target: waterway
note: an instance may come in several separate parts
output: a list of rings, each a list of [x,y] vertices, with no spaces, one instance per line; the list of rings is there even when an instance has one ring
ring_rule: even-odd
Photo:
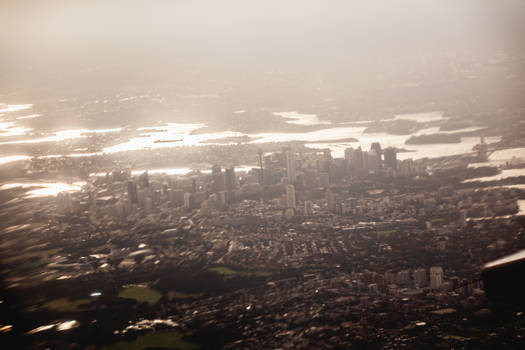
[[[439,126],[423,129],[409,135],[393,135],[385,132],[373,133],[365,133],[366,126],[331,125],[331,122],[320,120],[316,114],[304,114],[293,111],[273,113],[282,117],[289,123],[299,125],[317,125],[323,127],[318,130],[308,132],[268,133],[257,133],[247,134],[231,131],[226,131],[207,133],[195,133],[196,130],[206,127],[205,123],[158,123],[150,125],[145,125],[136,129],[138,135],[118,144],[103,148],[100,152],[92,153],[72,153],[64,156],[83,157],[138,150],[210,145],[225,145],[223,138],[248,136],[248,143],[259,143],[305,141],[310,148],[330,148],[334,157],[342,157],[346,147],[361,147],[365,150],[369,149],[372,142],[380,142],[384,148],[390,146],[411,150],[399,154],[400,159],[412,158],[414,159],[439,157],[466,153],[472,151],[472,147],[479,143],[479,139],[475,137],[465,137],[457,144],[406,145],[405,141],[412,136],[439,132]],[[87,137],[91,134],[113,133],[118,134],[123,128],[99,129],[83,129],[59,130],[42,137],[35,137],[31,134],[34,130],[25,126],[18,126],[16,119],[0,122],[0,144],[15,144],[51,142],[56,142]],[[440,111],[424,113],[397,115],[392,120],[404,119],[422,122],[438,122],[446,119]],[[0,154],[0,164],[29,159],[29,155],[19,154],[14,155]],[[9,113],[21,110],[31,110],[32,104],[24,105],[9,105],[1,110],[5,113]],[[340,139],[356,138],[358,142],[336,142]],[[472,127],[453,132],[470,131],[478,130],[482,127]],[[488,138],[486,142],[494,142],[500,138]],[[59,157],[64,155],[48,155],[45,157]],[[11,136],[19,136],[16,140],[10,140]],[[29,114],[24,117],[33,117],[37,114]],[[39,114],[37,118],[46,118]],[[238,141],[232,140],[231,145]]]

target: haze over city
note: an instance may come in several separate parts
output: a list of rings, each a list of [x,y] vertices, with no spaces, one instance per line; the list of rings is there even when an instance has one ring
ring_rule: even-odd
[[[525,5],[522,1],[327,1],[157,1],[5,0],[0,3],[0,343],[7,349],[296,349],[450,349],[516,349],[524,347],[523,293],[525,198]]]

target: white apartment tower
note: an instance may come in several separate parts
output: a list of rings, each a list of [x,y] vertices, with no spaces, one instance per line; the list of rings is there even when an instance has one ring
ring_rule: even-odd
[[[431,289],[439,289],[441,286],[443,282],[443,271],[442,267],[431,267],[430,270],[430,285]]]

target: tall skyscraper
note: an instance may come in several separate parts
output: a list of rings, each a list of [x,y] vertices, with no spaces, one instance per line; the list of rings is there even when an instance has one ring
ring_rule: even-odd
[[[354,149],[351,147],[344,149],[344,157],[346,161],[347,173],[351,176],[354,170],[352,164],[352,162],[354,154]]]
[[[485,142],[485,137],[482,135],[480,138],[480,144],[477,145],[478,156],[478,160],[481,161],[487,161],[488,159],[487,153],[488,147],[486,143]]]
[[[258,149],[259,167],[260,167],[259,182],[262,185],[266,184],[265,183],[264,173],[263,162],[263,153],[262,149]]]
[[[130,199],[131,203],[137,204],[138,202],[137,186],[135,182],[131,181],[128,181],[127,186],[128,198]]]
[[[313,203],[310,201],[305,201],[304,206],[304,211],[306,216],[312,216],[313,214]]]
[[[376,172],[380,170],[382,166],[382,151],[381,146],[379,142],[375,142],[371,144],[371,148],[369,154],[368,153],[369,165],[369,169],[372,171]]]
[[[296,202],[295,189],[293,185],[290,184],[286,186],[286,207],[289,208],[295,209],[296,207]]]
[[[353,158],[354,151],[355,150],[351,147],[344,149],[344,153],[345,161],[346,159],[349,163],[351,162]]]
[[[198,190],[197,178],[193,178],[191,179],[192,185],[192,193],[196,193]]]
[[[140,175],[138,181],[139,179],[139,185],[142,189],[143,188],[149,187],[149,175],[147,171],[144,172],[144,173]]]
[[[233,166],[229,167],[231,168],[225,169],[225,189],[228,191],[234,190],[236,187],[236,177],[235,170]]]
[[[359,147],[355,150],[354,150],[351,162],[351,167],[356,171],[360,171],[362,170],[364,166],[363,161],[363,153],[361,147]]]
[[[382,154],[382,150],[381,146],[379,142],[373,142],[371,145],[370,151],[374,151],[376,154],[380,155]]]
[[[212,192],[216,193],[225,189],[224,181],[224,176],[220,165],[214,165],[212,168]]]
[[[376,153],[377,152],[373,150],[369,152],[368,153],[368,168],[370,171],[377,172],[381,169],[382,165],[382,161],[380,155]]]
[[[285,149],[285,156],[286,164],[287,176],[290,182],[292,183],[295,181],[296,177],[296,172],[295,155],[290,146]]]
[[[396,170],[397,168],[397,152],[395,148],[389,147],[384,150],[384,162],[385,168],[390,168]]]

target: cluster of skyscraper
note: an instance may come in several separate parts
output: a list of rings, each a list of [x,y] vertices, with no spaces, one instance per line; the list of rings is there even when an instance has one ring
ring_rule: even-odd
[[[225,209],[237,199],[273,198],[280,195],[285,216],[290,219],[300,210],[306,215],[313,215],[313,203],[309,201],[303,202],[304,207],[298,208],[298,200],[297,193],[311,188],[326,189],[328,209],[335,212],[337,205],[336,198],[330,190],[330,184],[349,183],[355,178],[364,177],[372,173],[381,176],[408,175],[417,171],[412,160],[398,161],[395,148],[382,149],[380,143],[374,142],[368,152],[351,148],[345,149],[345,158],[332,159],[330,150],[294,152],[290,146],[284,147],[282,151],[266,154],[259,150],[259,166],[238,177],[233,166],[222,170],[220,165],[213,165],[210,174],[196,174],[177,179],[168,177],[162,178],[162,182],[151,181],[146,171],[135,179],[131,179],[129,171],[116,171],[106,176],[107,180],[127,183],[127,198],[115,197],[108,199],[116,215],[127,214],[139,208],[147,214],[154,212],[162,207],[169,208],[200,209],[204,213],[216,209],[220,210]],[[58,198],[60,211],[66,213],[72,211],[76,199],[66,194],[61,194]],[[87,209],[96,208],[96,204],[105,201],[94,194],[86,204]]]
[[[370,152],[362,151],[361,147],[354,149],[350,147],[345,150],[345,160],[347,161],[350,172],[355,175],[364,175],[373,172],[377,173],[384,169],[389,169],[393,171],[397,170],[397,153],[396,149],[390,147],[383,150],[379,142],[375,142],[371,144]]]
[[[212,205],[216,207],[225,207],[232,202],[234,197],[237,186],[237,179],[234,167],[227,168],[224,172],[219,165],[214,165],[211,170],[211,181],[206,183],[198,184],[198,177],[191,177],[191,185],[185,181],[181,181],[177,184],[172,182],[163,184],[160,189],[155,189],[156,186],[150,186],[148,173],[146,172],[139,176],[138,181],[129,180],[127,184],[128,199],[131,203],[139,206],[147,211],[153,206],[162,202],[163,197],[167,201],[171,207],[178,207],[182,206],[187,209],[192,209],[201,206],[203,202],[207,201],[211,202],[203,205]]]

